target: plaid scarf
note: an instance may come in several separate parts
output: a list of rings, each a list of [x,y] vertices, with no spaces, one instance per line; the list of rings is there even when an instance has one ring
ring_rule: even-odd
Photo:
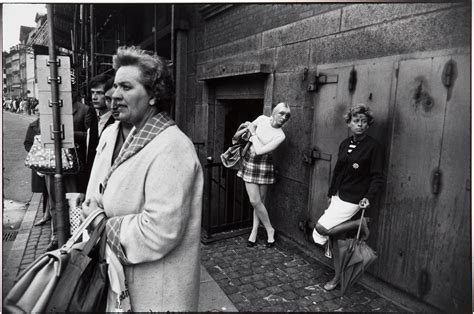
[[[137,131],[135,127],[131,130],[118,156],[115,160],[105,179],[101,188],[101,193],[104,192],[111,174],[125,161],[137,153],[159,134],[170,126],[175,125],[175,123],[166,113],[160,112],[147,121],[143,128]]]

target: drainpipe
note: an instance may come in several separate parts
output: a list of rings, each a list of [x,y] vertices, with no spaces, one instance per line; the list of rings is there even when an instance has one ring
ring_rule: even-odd
[[[51,88],[51,97],[53,125],[53,131],[55,154],[55,163],[56,171],[54,177],[54,191],[56,198],[55,209],[53,213],[55,217],[54,221],[56,226],[58,241],[58,245],[61,246],[66,243],[69,236],[69,215],[66,207],[64,190],[62,169],[61,146],[62,137],[60,115],[59,101],[58,70],[57,68],[58,64],[54,37],[53,12],[53,4],[47,4],[47,15],[49,38],[49,59],[48,63],[50,68]]]

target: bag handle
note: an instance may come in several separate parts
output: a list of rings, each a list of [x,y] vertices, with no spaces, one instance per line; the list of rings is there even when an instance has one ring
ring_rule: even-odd
[[[100,239],[107,238],[103,236],[106,226],[106,220],[102,219],[99,224],[95,229],[87,242],[82,250],[84,254],[88,256],[89,254],[92,250],[97,244],[98,240]]]
[[[358,229],[356,239],[359,240],[362,223],[363,218],[364,219],[365,208],[362,208],[362,211],[360,220]]]
[[[77,229],[70,239],[66,242],[61,249],[68,251],[79,239],[82,235],[83,231],[85,231],[96,217],[97,217],[105,211],[102,209],[97,209],[88,216]]]

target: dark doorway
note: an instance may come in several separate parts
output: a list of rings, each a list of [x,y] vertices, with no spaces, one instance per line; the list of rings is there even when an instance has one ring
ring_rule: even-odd
[[[245,189],[245,185],[242,179],[237,176],[237,170],[229,169],[225,168],[220,161],[207,166],[208,170],[208,177],[212,177],[211,184],[212,188],[207,210],[209,211],[211,218],[207,229],[208,237],[212,234],[246,228],[251,226],[253,215],[251,206]],[[240,124],[246,121],[254,121],[263,111],[263,99],[242,99],[222,100],[218,101],[216,113],[216,121],[221,121],[220,126],[215,128],[215,134],[216,147],[219,152],[223,152],[232,145],[232,138]]]

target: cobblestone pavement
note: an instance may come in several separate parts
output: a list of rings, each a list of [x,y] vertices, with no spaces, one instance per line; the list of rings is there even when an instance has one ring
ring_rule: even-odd
[[[406,312],[406,310],[396,305],[389,300],[357,284],[352,287],[345,296],[341,298],[339,288],[329,292],[321,288],[330,279],[333,273],[332,269],[320,263],[299,250],[282,241],[278,241],[275,247],[266,249],[264,240],[259,239],[257,246],[250,248],[246,246],[247,239],[244,235],[200,246],[202,264],[239,311],[282,312],[286,311],[315,312],[323,311],[330,312],[334,311],[353,312]],[[40,226],[33,226],[28,241],[19,269],[20,273],[35,259],[43,253],[50,240],[51,232],[50,224]],[[39,221],[42,216],[42,211],[38,210],[35,221]]]
[[[257,246],[250,248],[246,246],[247,240],[245,235],[208,244],[202,246],[202,263],[207,269],[210,274],[231,300],[239,311],[258,311],[273,312],[288,311],[315,312],[319,311],[396,312],[406,312],[406,310],[375,293],[366,289],[357,283],[341,298],[339,288],[329,292],[322,288],[325,283],[331,279],[333,272],[330,268],[318,262],[297,249],[279,240],[274,248],[265,248],[264,240],[260,240]]]

